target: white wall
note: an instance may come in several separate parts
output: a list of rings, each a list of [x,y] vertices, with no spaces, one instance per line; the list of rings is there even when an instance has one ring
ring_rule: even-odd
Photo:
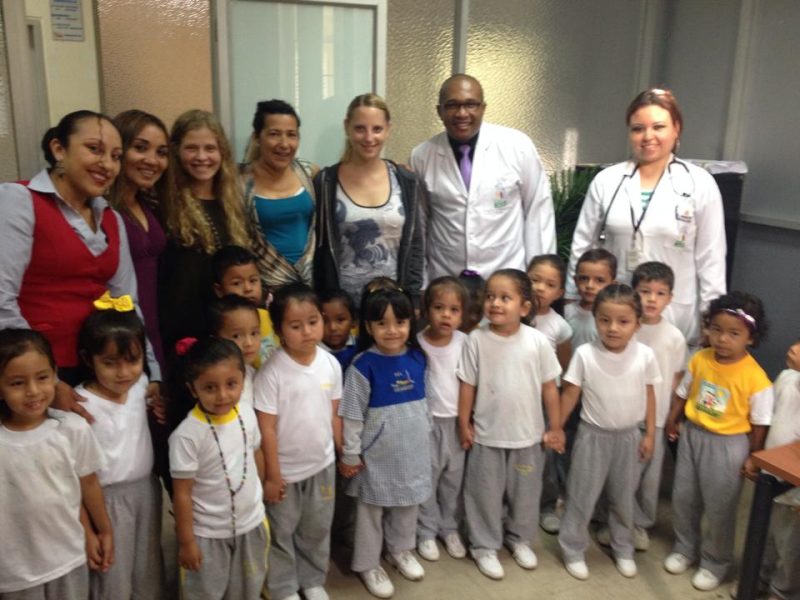
[[[665,5],[662,53],[650,84],[667,86],[674,91],[684,110],[685,125],[681,138],[680,154],[687,157],[710,158],[722,158],[737,39],[740,4],[738,0],[674,0]],[[741,157],[724,157],[732,159]]]

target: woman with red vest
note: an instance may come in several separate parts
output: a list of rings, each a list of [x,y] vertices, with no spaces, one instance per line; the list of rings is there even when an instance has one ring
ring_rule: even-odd
[[[42,149],[50,168],[40,172],[28,182],[0,184],[0,328],[29,327],[42,333],[52,346],[59,370],[56,406],[86,414],[76,402],[70,386],[80,382],[77,336],[82,322],[93,311],[93,303],[107,291],[114,297],[129,295],[136,299],[136,283],[125,228],[119,214],[112,210],[102,196],[119,173],[122,150],[120,135],[108,117],[84,109],[68,114],[43,136]],[[147,356],[151,379],[150,395],[157,395],[160,370],[148,343]]]

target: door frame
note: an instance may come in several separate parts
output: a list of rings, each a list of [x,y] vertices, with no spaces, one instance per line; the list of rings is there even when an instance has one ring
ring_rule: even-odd
[[[44,125],[49,126],[49,114],[45,124],[37,121],[42,117],[37,112],[36,86],[30,75],[45,67],[33,64],[34,59],[29,50],[28,29],[29,24],[24,2],[17,0],[2,0],[2,12],[5,30],[11,107],[17,159],[18,177],[29,177],[41,169],[43,162],[40,146],[40,139],[31,133],[41,131]],[[45,88],[47,83],[45,74]]]

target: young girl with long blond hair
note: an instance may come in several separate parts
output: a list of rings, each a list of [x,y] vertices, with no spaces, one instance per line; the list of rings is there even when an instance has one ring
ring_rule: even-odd
[[[203,334],[205,308],[212,298],[211,258],[215,251],[228,244],[251,247],[246,225],[241,191],[229,143],[217,118],[209,112],[191,109],[178,117],[171,130],[169,148],[170,155],[167,183],[168,192],[163,211],[168,237],[168,245],[163,257],[160,273],[161,286],[161,326],[165,348],[172,348],[178,339],[189,336],[198,337]]]

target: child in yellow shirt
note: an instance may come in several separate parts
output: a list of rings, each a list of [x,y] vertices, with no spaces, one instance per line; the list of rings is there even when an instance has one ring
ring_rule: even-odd
[[[229,245],[222,248],[215,253],[212,259],[213,290],[217,297],[233,294],[244,297],[253,302],[258,308],[261,337],[259,355],[252,365],[256,370],[280,344],[278,337],[274,333],[272,323],[268,312],[264,307],[265,303],[262,282],[257,265],[257,260],[254,254],[245,248],[233,245]]]
[[[747,349],[757,346],[768,330],[762,302],[753,295],[734,291],[712,301],[705,316],[705,327],[710,347],[699,351],[690,360],[685,376],[675,393],[666,429],[667,436],[674,441],[680,434],[673,490],[673,525],[676,538],[672,553],[665,559],[664,568],[672,574],[683,573],[699,559],[699,567],[692,579],[693,586],[702,591],[709,591],[718,587],[732,566],[737,509],[744,475],[755,476],[756,470],[750,461],[749,454],[762,448],[772,417],[774,399],[771,381]],[[700,523],[704,513],[708,522],[708,534],[701,537]]]

